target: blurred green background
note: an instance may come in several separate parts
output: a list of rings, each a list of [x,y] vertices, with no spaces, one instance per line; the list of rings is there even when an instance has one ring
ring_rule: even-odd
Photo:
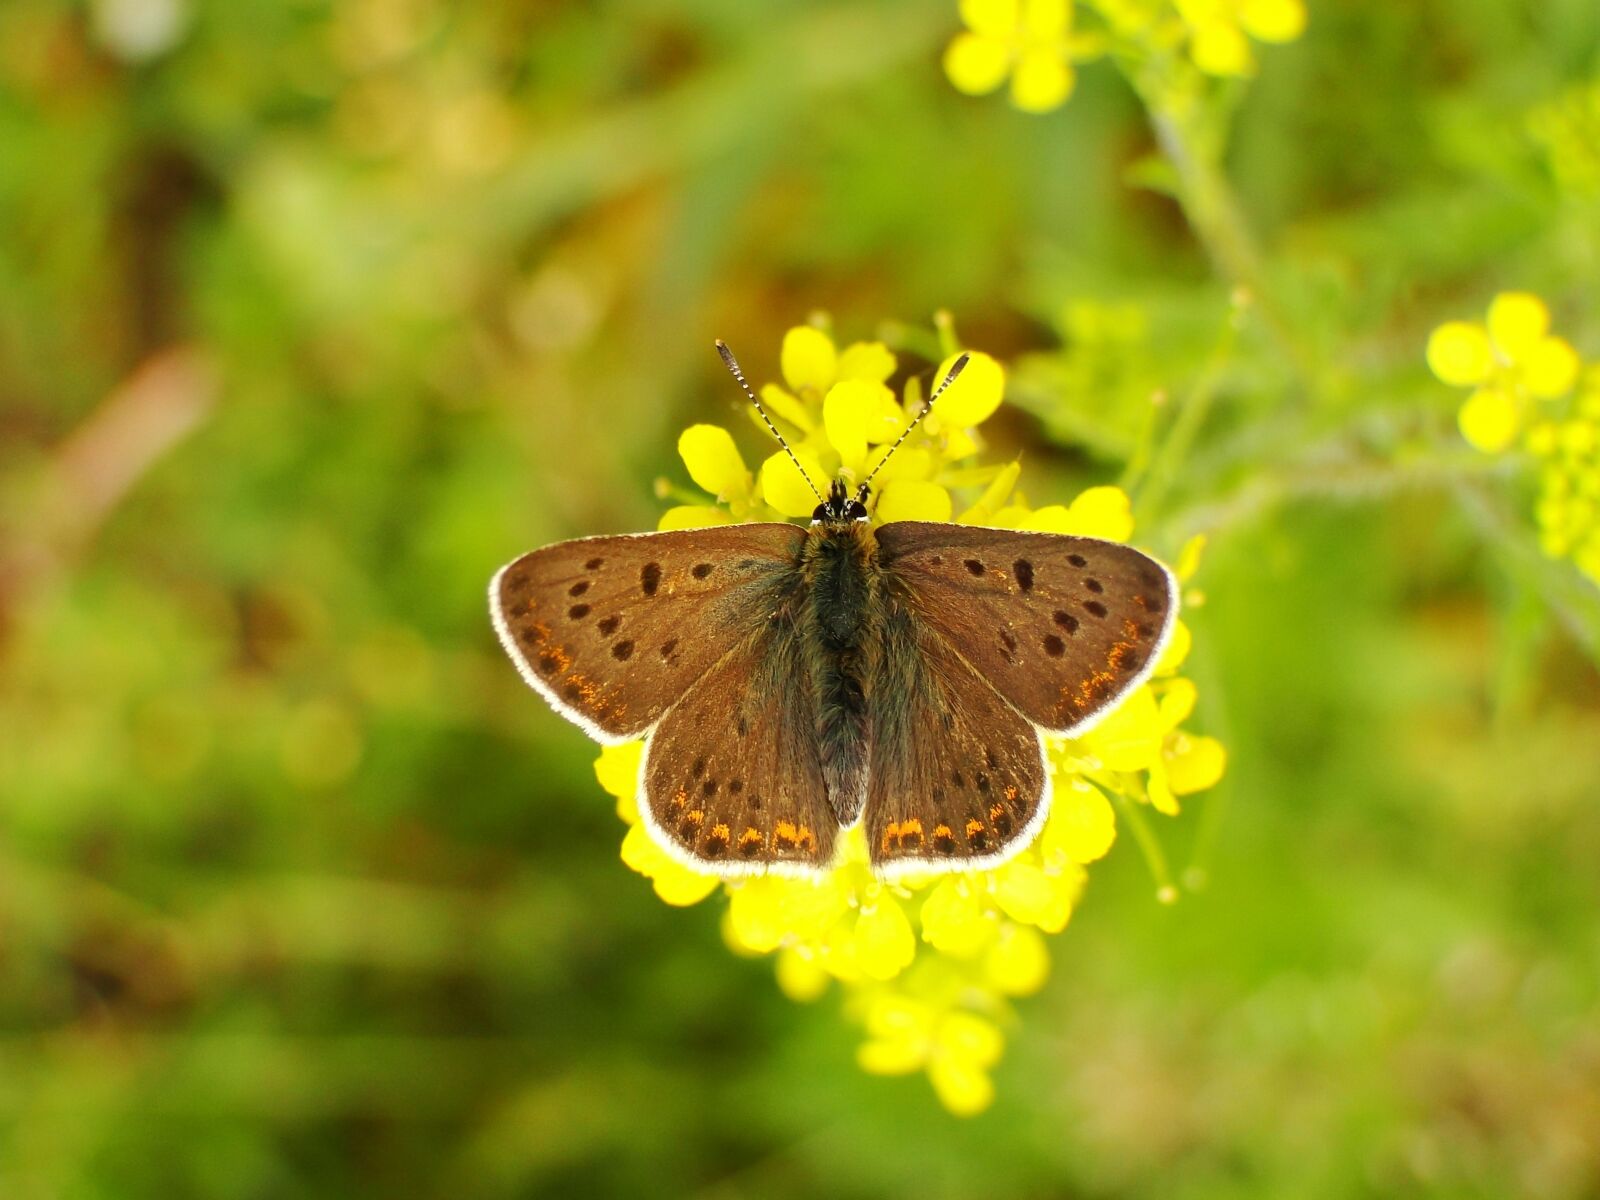
[[[1600,78],[1600,11],[1591,0],[1314,0],[1305,37],[1261,52],[1260,77],[1216,92],[1235,112],[1222,165],[1262,252],[1248,297],[1209,258],[1172,196],[1146,112],[1110,63],[1086,65],[1071,103],[1042,118],[954,92],[938,62],[958,23],[954,2],[402,0],[6,0],[0,7],[0,1196],[15,1198],[649,1195],[871,1197],[1600,1196],[1600,589],[1537,551],[1523,480],[1460,443],[1451,393],[1423,365],[1428,330],[1512,287],[1540,292],[1579,351],[1600,356],[1600,165],[1600,117],[1554,150],[1533,115]],[[616,859],[621,827],[591,774],[592,745],[526,690],[492,641],[482,591],[500,562],[552,539],[653,527],[681,426],[714,419],[762,450],[709,344],[724,336],[757,381],[775,378],[782,330],[824,309],[843,338],[883,336],[920,370],[942,307],[968,343],[1013,362],[1012,406],[988,427],[996,454],[1023,453],[1029,500],[1046,504],[1119,477],[1157,396],[1201,412],[1137,494],[1141,542],[1170,557],[1196,531],[1211,537],[1193,615],[1199,728],[1228,743],[1229,778],[1159,830],[1186,894],[1163,907],[1130,837],[1096,868],[1044,994],[1023,1003],[992,1111],[966,1122],[945,1114],[922,1080],[865,1077],[833,998],[800,1007],[720,942],[717,902],[671,910]]]

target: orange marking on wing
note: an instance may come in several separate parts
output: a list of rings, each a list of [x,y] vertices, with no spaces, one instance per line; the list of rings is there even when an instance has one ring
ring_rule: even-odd
[[[997,821],[1005,812],[1004,806],[998,803],[990,805],[988,814],[991,822]]]
[[[1008,802],[1014,802],[1017,798],[1019,793],[1018,788],[1014,785],[1007,785],[1004,790],[1005,797]]]
[[[891,821],[887,826],[881,840],[881,848],[884,852],[888,852],[898,844],[901,836],[901,826],[899,822]]]
[[[686,813],[684,819],[693,824],[698,825],[702,823],[705,815],[703,809],[692,809]]]
[[[671,804],[676,808],[682,808],[686,807],[688,800],[687,792],[681,789],[672,797]]]
[[[814,832],[807,826],[801,825],[798,830],[797,839],[801,848],[809,852],[816,851],[816,840]]]
[[[1135,641],[1139,640],[1140,636],[1137,622],[1128,617],[1123,623],[1124,635],[1129,641]]]
[[[1134,646],[1128,643],[1119,642],[1114,645],[1109,655],[1109,662],[1114,671],[1121,672],[1124,668],[1124,664],[1129,654],[1134,650]]]
[[[776,823],[774,835],[774,842],[775,846],[781,845],[785,848],[795,848],[799,840],[797,827],[792,821],[781,820]]]
[[[975,835],[984,832],[985,827],[983,822],[975,818],[969,818],[965,826],[965,830],[969,839]]]
[[[717,823],[711,829],[709,835],[712,839],[718,840],[726,842],[730,839],[731,833],[729,826],[724,823]]]
[[[741,852],[752,851],[754,847],[758,847],[764,843],[764,838],[760,831],[753,826],[747,828],[741,835],[739,841],[739,848]]]

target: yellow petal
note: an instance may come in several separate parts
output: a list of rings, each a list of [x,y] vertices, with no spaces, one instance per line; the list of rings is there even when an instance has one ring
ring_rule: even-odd
[[[1222,744],[1215,738],[1178,733],[1173,735],[1165,756],[1168,784],[1175,795],[1188,795],[1211,788],[1222,778],[1226,765],[1226,751]]]
[[[875,484],[880,490],[890,482],[897,479],[926,480],[932,476],[935,466],[932,454],[922,447],[903,445],[890,456],[890,446],[879,446],[867,458],[866,468],[869,473],[883,464],[876,477]]]
[[[838,452],[846,465],[854,469],[862,465],[866,457],[868,429],[881,414],[883,404],[893,405],[893,393],[883,384],[860,380],[848,380],[834,385],[828,390],[823,404],[824,426],[829,441]]]
[[[1521,363],[1523,382],[1533,395],[1543,398],[1557,398],[1569,392],[1577,380],[1580,368],[1579,358],[1570,344],[1558,337],[1546,337],[1531,348]]]
[[[632,869],[650,878],[657,895],[666,903],[677,906],[686,906],[699,902],[712,892],[721,881],[715,877],[692,872],[671,858],[658,846],[641,825],[632,825],[624,839],[621,848],[622,861]]]
[[[1547,334],[1550,321],[1548,309],[1538,296],[1524,292],[1508,292],[1497,295],[1492,302],[1488,314],[1488,333],[1497,349],[1508,359],[1519,360],[1532,350]]]
[[[979,448],[978,441],[967,431],[956,427],[946,431],[943,444],[943,454],[947,461],[954,462],[968,458],[977,453]]]
[[[991,984],[1001,993],[1012,996],[1031,995],[1040,990],[1048,978],[1050,961],[1047,943],[1035,928],[1008,923],[984,958],[984,973]]]
[[[1087,489],[1074,499],[1068,511],[1082,534],[1116,541],[1125,541],[1132,536],[1134,524],[1129,497],[1122,489],[1112,486],[1102,486]]]
[[[705,491],[720,499],[745,496],[750,488],[750,474],[729,432],[720,426],[698,423],[686,429],[679,437],[678,451],[695,483]]]
[[[940,953],[959,958],[971,957],[993,938],[998,924],[986,916],[984,908],[970,885],[962,880],[947,878],[933,888],[922,906],[920,915],[924,938]]]
[[[1027,51],[1022,55],[1013,72],[1011,86],[1012,103],[1020,110],[1036,114],[1051,111],[1066,102],[1074,88],[1076,77],[1075,71],[1064,59],[1059,49],[1050,47],[1043,49]]]
[[[1005,466],[987,486],[977,502],[958,517],[960,524],[984,525],[992,521],[1013,490],[1020,475],[1021,463],[1014,461]]]
[[[1239,9],[1239,18],[1247,32],[1258,40],[1271,43],[1282,43],[1296,40],[1304,30],[1306,22],[1306,11],[1302,0],[1242,0]]]
[[[1454,386],[1472,386],[1487,377],[1492,365],[1492,351],[1487,332],[1483,327],[1463,321],[1446,322],[1434,330],[1429,339],[1426,352],[1427,364],[1438,379]]]
[[[910,923],[899,903],[893,896],[886,893],[880,896],[877,903],[863,910],[856,923],[855,937],[861,970],[870,978],[881,980],[891,979],[909,965],[915,956],[916,940]]]
[[[946,427],[968,427],[977,425],[988,418],[999,406],[1003,398],[1005,377],[1003,369],[997,360],[981,352],[970,352],[968,361],[961,373],[937,400],[936,409],[941,422]],[[935,377],[942,382],[957,357],[952,355],[940,365]]]
[[[830,979],[830,975],[811,958],[803,955],[792,949],[783,949],[778,956],[776,966],[776,975],[781,990],[793,1001],[806,1002],[819,998],[827,989]]]
[[[1160,721],[1159,710],[1150,688],[1146,686],[1137,689],[1103,720],[1080,739],[1085,749],[1111,770],[1136,771],[1145,769],[1159,758],[1165,730]]]
[[[1247,40],[1238,26],[1223,18],[1205,23],[1194,31],[1191,43],[1191,56],[1195,64],[1201,71],[1214,76],[1244,76],[1253,73],[1254,61]]]
[[[1498,389],[1484,388],[1474,393],[1462,406],[1458,415],[1459,428],[1466,440],[1479,450],[1489,453],[1496,453],[1507,449],[1515,439],[1518,425],[1518,412],[1514,399]]]
[[[956,1059],[972,1066],[986,1068],[997,1062],[1004,1048],[1004,1040],[998,1028],[990,1021],[969,1012],[952,1011],[938,1025],[934,1034],[935,1051],[940,1056]]]
[[[795,452],[812,482],[808,482],[785,453],[780,450],[766,459],[761,468],[761,491],[766,503],[784,515],[794,517],[809,516],[818,504],[817,492],[826,490],[827,476],[815,454],[805,447],[800,447]]]
[[[1153,808],[1167,816],[1177,816],[1180,810],[1177,800],[1169,784],[1165,760],[1159,760],[1148,769],[1146,789],[1146,797]]]
[[[827,334],[811,326],[796,326],[787,331],[783,340],[780,359],[782,375],[790,387],[796,390],[811,389],[819,394],[829,387],[836,377],[837,356],[833,342]]]
[[[728,931],[738,944],[751,951],[765,953],[777,948],[788,934],[788,923],[783,912],[781,891],[774,886],[778,882],[772,876],[744,880],[731,888],[728,915]]]
[[[1174,729],[1191,715],[1197,701],[1198,695],[1196,687],[1190,680],[1179,678],[1173,680],[1164,690],[1159,703],[1159,715],[1162,726],[1168,730]]]
[[[857,1050],[857,1061],[862,1070],[876,1075],[896,1075],[909,1074],[922,1066],[926,1058],[926,1044],[909,1040],[889,1039],[874,1039],[863,1043]]]
[[[858,379],[876,383],[884,383],[895,371],[897,364],[896,358],[882,341],[852,343],[838,356],[837,379],[842,380]]]
[[[760,394],[763,406],[774,419],[784,421],[808,435],[817,428],[813,417],[804,404],[788,392],[774,384],[767,384],[762,387]],[[750,413],[751,420],[756,423],[766,432],[758,414],[752,409]]]
[[[931,1061],[928,1066],[928,1075],[938,1098],[947,1111],[957,1116],[972,1116],[984,1111],[993,1103],[995,1088],[986,1072],[959,1059],[940,1057]]]
[[[1124,542],[1132,535],[1133,523],[1130,500],[1120,488],[1104,486],[1087,489],[1077,497],[1069,508],[1058,505],[1044,506],[1022,519],[1016,527],[1027,530],[1082,535]]]
[[[1159,677],[1169,676],[1176,672],[1188,656],[1192,643],[1192,635],[1186,623],[1180,618],[1175,621],[1169,640],[1158,661],[1153,673]]]
[[[943,64],[946,76],[957,90],[968,95],[983,95],[994,91],[1005,80],[1010,64],[1009,51],[1005,41],[971,32],[963,32],[954,37],[945,50]]]
[[[1053,802],[1054,807],[1041,840],[1041,847],[1048,862],[1053,852],[1059,851],[1071,862],[1084,864],[1096,861],[1108,853],[1116,838],[1115,814],[1111,803],[1101,791],[1083,780],[1072,780],[1068,786],[1058,786]]]
[[[604,746],[600,751],[594,765],[595,773],[600,784],[606,792],[620,800],[632,801],[635,797],[639,781],[639,772],[643,746],[643,741],[633,741],[620,744]]]
[[[959,11],[963,22],[974,32],[995,37],[1003,37],[1010,34],[1017,28],[1019,21],[1019,0],[960,0]]]
[[[651,877],[653,888],[659,898],[669,905],[678,906],[689,906],[700,902],[716,889],[721,882],[719,878],[694,872],[671,860]]]
[[[1021,24],[1026,35],[1031,39],[1042,41],[1060,38],[1067,32],[1070,22],[1071,10],[1068,0],[1023,0],[1021,8]]]
[[[705,528],[735,523],[731,515],[723,509],[705,505],[679,505],[666,510],[659,519],[657,527],[659,531]]]
[[[876,508],[877,521],[884,523],[902,520],[948,522],[952,514],[952,501],[948,491],[937,484],[913,480],[899,480],[888,483],[880,495]]]
[[[1041,925],[1049,920],[1060,906],[1053,879],[1028,858],[1013,859],[1001,867],[994,867],[994,899],[1006,916],[1025,925]]]

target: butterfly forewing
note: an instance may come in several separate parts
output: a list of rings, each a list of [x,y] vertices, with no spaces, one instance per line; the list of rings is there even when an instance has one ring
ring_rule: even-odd
[[[808,873],[824,869],[832,859],[838,825],[828,806],[810,680],[797,667],[799,648],[791,609],[784,607],[743,639],[672,708],[649,739],[641,772],[640,808],[659,843],[695,869],[726,875],[763,871]]]
[[[759,629],[794,581],[795,563],[805,531],[787,524],[754,524],[706,529],[583,539],[543,548],[513,561],[496,575],[490,586],[491,610],[499,637],[525,678],[557,709],[599,740],[616,742],[644,734],[729,651],[729,630]]]
[[[889,616],[883,674],[877,689],[866,820],[869,851],[875,870],[889,876],[917,870],[975,869],[997,864],[1027,844],[1035,834],[1048,806],[1048,777],[1038,730],[1012,707],[946,641],[903,606]]]
[[[881,564],[912,612],[1027,719],[1050,732],[1081,734],[1148,677],[1170,633],[1177,606],[1176,581],[1161,564],[1129,546],[1082,537],[919,522],[895,522],[877,530]]]

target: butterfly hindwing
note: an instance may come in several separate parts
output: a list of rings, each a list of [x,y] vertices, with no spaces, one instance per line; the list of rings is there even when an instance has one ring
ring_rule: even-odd
[[[997,864],[1031,841],[1047,813],[1049,780],[1038,730],[995,691],[953,647],[906,608],[899,609],[888,616],[883,672],[876,693],[866,820],[869,851],[875,871],[890,876],[916,870],[976,869]]]
[[[881,564],[906,606],[1026,718],[1046,730],[1071,736],[1086,730],[1150,675],[1170,633],[1177,609],[1177,584],[1165,567],[1130,546],[1090,538],[922,522],[893,522],[877,530]]]
[[[828,806],[811,681],[796,666],[800,651],[791,612],[784,608],[762,629],[746,637],[684,695],[649,737],[641,770],[639,807],[658,843],[694,869],[725,876],[771,870],[781,873],[806,874],[824,870],[832,860],[838,824]]]
[[[796,560],[805,532],[792,525],[772,523],[582,539],[545,547],[517,559],[498,572],[490,586],[490,607],[499,638],[525,678],[558,710],[598,740],[615,743],[643,734],[727,653],[731,637],[762,627],[781,595],[793,586]]]

